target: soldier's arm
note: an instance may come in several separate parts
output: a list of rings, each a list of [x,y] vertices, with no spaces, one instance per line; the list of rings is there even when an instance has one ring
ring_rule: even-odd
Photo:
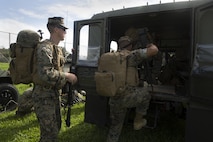
[[[147,57],[150,57],[156,55],[158,53],[158,49],[157,46],[151,43],[152,44],[148,44],[146,47],[147,51],[146,53]]]
[[[135,59],[139,60],[143,60],[149,57],[156,55],[158,53],[158,49],[157,46],[151,43],[152,44],[149,44],[145,47],[147,48],[140,49],[142,48],[138,49],[132,51],[133,56],[138,57]]]
[[[75,84],[77,82],[77,78],[75,74],[71,73],[67,73],[66,71],[65,76],[66,80],[72,84]]]

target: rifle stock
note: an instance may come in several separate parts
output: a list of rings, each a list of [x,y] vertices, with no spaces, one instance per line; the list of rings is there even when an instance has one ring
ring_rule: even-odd
[[[73,100],[73,88],[72,84],[67,82],[66,84],[68,91],[67,89],[68,96],[67,101],[67,105],[68,109],[66,118],[65,122],[67,127],[70,127],[71,121],[71,108]]]

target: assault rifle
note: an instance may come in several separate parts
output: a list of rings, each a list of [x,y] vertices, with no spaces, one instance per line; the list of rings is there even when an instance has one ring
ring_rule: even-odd
[[[67,101],[65,105],[65,107],[67,107],[68,108],[67,113],[67,115],[65,121],[67,127],[70,127],[71,121],[70,120],[71,116],[70,118],[71,114],[71,107],[73,104],[73,95],[74,91],[73,86],[71,83],[67,82],[63,88],[62,91],[63,94],[67,93]]]
[[[73,104],[74,97],[73,99],[74,93],[74,85],[73,87],[72,83],[66,82],[65,86],[62,88],[62,94],[66,94],[68,96],[64,96],[66,97],[66,100],[64,104],[64,108],[68,107],[67,108],[67,114],[65,120],[66,126],[69,127],[70,127],[71,122],[70,118],[71,120],[71,107]],[[69,72],[73,72],[72,71],[71,65],[72,67],[71,63],[69,66]]]

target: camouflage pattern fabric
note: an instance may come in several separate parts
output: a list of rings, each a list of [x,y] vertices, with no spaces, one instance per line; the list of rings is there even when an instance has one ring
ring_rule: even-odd
[[[118,142],[119,137],[122,130],[123,125],[127,109],[128,108],[136,107],[136,112],[141,114],[146,115],[147,111],[148,107],[149,109],[149,104],[151,97],[148,92],[148,88],[146,87],[140,88],[142,87],[128,87],[126,91],[125,92],[124,96],[115,97],[111,97],[109,101],[110,109],[110,113],[111,123],[110,130],[109,130],[107,142]]]
[[[61,126],[61,117],[60,106],[59,95],[59,91],[52,89],[45,89],[44,87],[40,86],[35,86],[35,88],[33,92],[33,96],[35,112],[40,125],[40,142],[57,142],[58,133],[59,133]]]
[[[28,88],[27,91],[26,89],[22,95],[20,95],[18,102],[18,110],[16,111],[16,115],[22,116],[27,114],[33,111],[34,107],[33,109],[33,104],[32,95],[33,87]]]
[[[147,86],[142,87],[132,86],[128,86],[123,95],[121,96],[110,97],[109,101],[110,111],[110,115],[111,123],[107,139],[107,142],[118,142],[122,129],[126,113],[128,107],[129,108],[136,107],[136,112],[141,114],[146,115],[147,111],[148,107],[149,109],[149,104],[151,97],[148,92],[148,90]],[[141,63],[142,60],[146,58],[146,49],[139,49],[134,51],[133,51],[131,55],[129,56],[128,61],[128,66],[134,67],[133,66],[137,67],[137,65]]]
[[[33,99],[35,112],[40,125],[40,142],[56,142],[61,126],[61,120],[60,103],[59,99],[60,93],[60,88],[66,83],[65,76],[64,72],[62,70],[64,62],[64,57],[60,47],[51,45],[55,48],[51,48],[50,41],[47,40],[40,44],[37,51],[36,52],[37,62],[36,66],[38,70],[38,79],[43,82],[40,84],[36,84],[35,82],[35,85],[32,96]]]
[[[62,48],[56,45],[53,45],[49,40],[45,40],[40,43],[36,49],[36,69],[34,77],[34,83],[37,84],[44,86],[53,86],[57,89],[61,89],[65,84],[66,83],[64,71],[63,73],[63,67],[65,63],[65,61],[63,53]]]

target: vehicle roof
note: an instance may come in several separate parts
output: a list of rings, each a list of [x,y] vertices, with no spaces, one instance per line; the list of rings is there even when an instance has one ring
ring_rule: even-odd
[[[188,0],[190,1],[174,2],[170,3],[166,3],[150,5],[134,7],[129,8],[125,8],[117,10],[105,12],[96,14],[93,17],[92,15],[92,19],[99,19],[109,17],[122,16],[135,14],[146,13],[156,12],[165,11],[174,10],[183,9],[194,8],[198,6],[206,3],[211,1],[213,0]]]

